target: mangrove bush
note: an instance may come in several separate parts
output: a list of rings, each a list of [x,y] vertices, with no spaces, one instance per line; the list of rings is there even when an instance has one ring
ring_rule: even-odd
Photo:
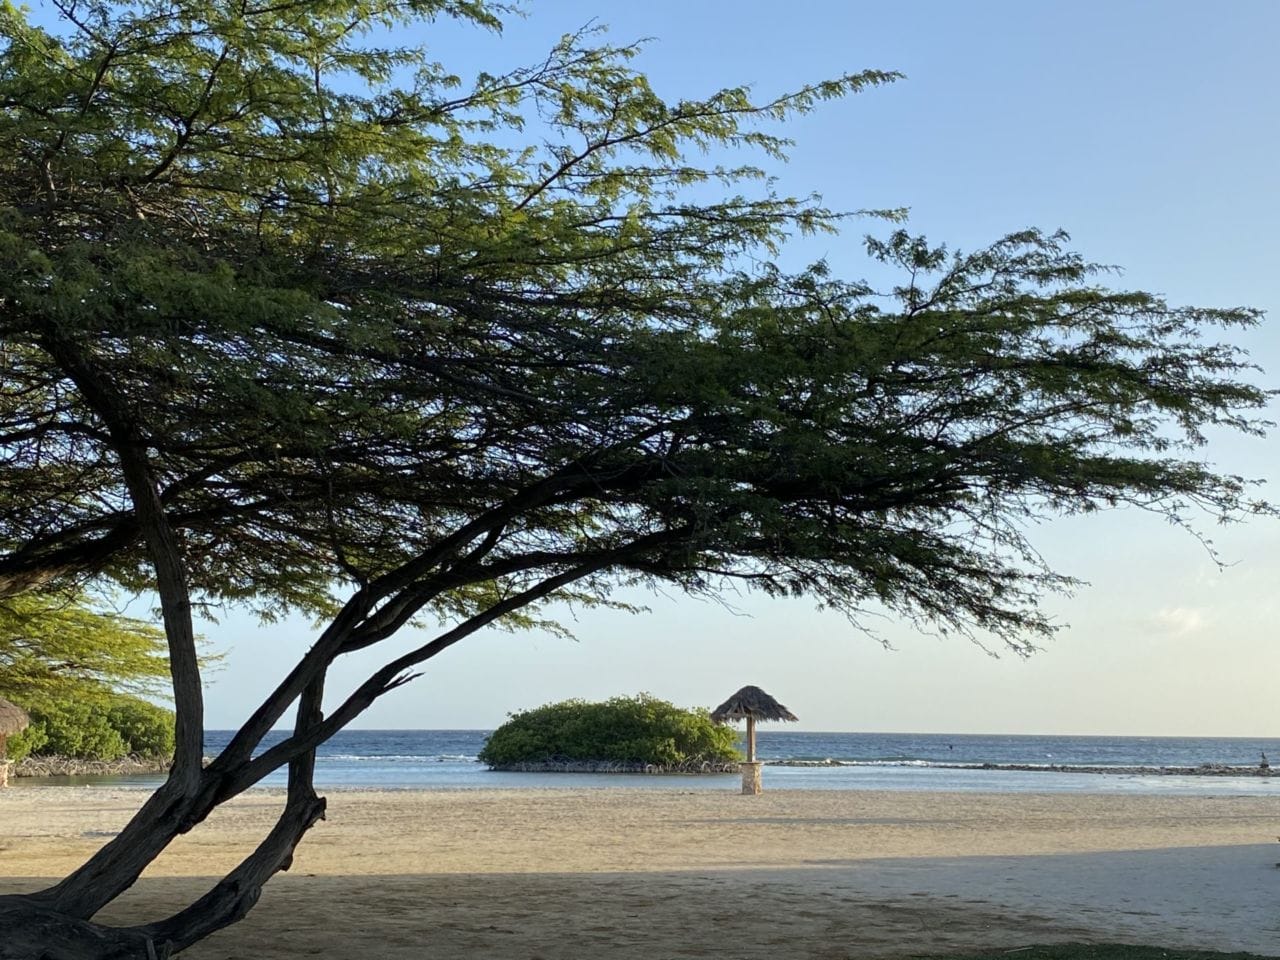
[[[30,728],[8,739],[7,750],[10,760],[20,760],[29,755],[110,761],[132,755],[153,759],[166,759],[172,756],[174,748],[174,716],[172,711],[132,696],[106,693],[100,700],[51,700],[25,705],[31,720]]]
[[[478,757],[492,767],[567,760],[630,763],[676,767],[704,762],[723,763],[741,759],[735,747],[736,735],[732,729],[713,723],[705,709],[685,709],[643,693],[634,697],[616,697],[601,703],[572,699],[512,714],[510,719],[492,733]]]

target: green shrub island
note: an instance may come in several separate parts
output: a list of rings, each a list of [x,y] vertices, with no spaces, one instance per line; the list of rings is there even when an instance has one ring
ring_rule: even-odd
[[[149,759],[168,759],[174,752],[174,715],[171,711],[136,697],[118,694],[107,694],[98,698],[79,700],[51,700],[24,704],[32,722],[26,730],[9,738],[7,744],[8,759],[16,761],[31,756],[52,756],[109,761],[133,755]]]
[[[712,722],[706,709],[685,709],[643,693],[635,697],[616,697],[602,703],[573,699],[511,714],[510,719],[492,733],[479,754],[479,759],[493,768],[552,766],[569,763],[677,770],[736,763],[741,757],[735,746],[737,736],[732,729]]]

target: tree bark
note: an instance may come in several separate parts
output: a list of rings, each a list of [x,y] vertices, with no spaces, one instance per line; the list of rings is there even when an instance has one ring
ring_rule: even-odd
[[[174,950],[180,950],[243,918],[258,900],[264,885],[276,872],[290,869],[294,850],[307,831],[325,815],[326,801],[314,792],[315,747],[290,761],[287,804],[273,829],[254,852],[205,895],[184,910],[163,921],[140,929],[156,940],[174,943]],[[295,735],[303,735],[324,720],[321,708],[325,676],[324,671],[305,688],[300,700],[295,725]]]
[[[148,556],[154,570],[168,646],[176,718],[175,751],[169,780],[181,782],[188,793],[194,793],[200,776],[203,753],[203,694],[184,558],[164,508],[143,435],[127,405],[95,369],[91,358],[72,340],[51,329],[44,338],[45,349],[74,384],[106,428],[147,547]]]
[[[122,831],[75,871],[53,886],[29,898],[65,916],[80,919],[88,919],[130,887],[147,867],[174,839],[207,815],[213,804],[201,804],[208,809],[197,809],[193,798],[184,794],[178,781],[168,780],[147,800]]]
[[[314,752],[310,752],[291,768],[289,795],[285,810],[259,847],[211,890],[182,911],[160,922],[136,927],[118,928],[92,923],[31,896],[0,896],[0,960],[163,960],[243,918],[256,903],[266,882],[277,872],[289,868],[297,844],[313,824],[324,817],[326,803],[311,788],[310,773],[314,767]]]
[[[165,960],[173,954],[172,943],[156,940],[148,933],[134,929],[109,927],[71,918],[60,912],[40,905],[27,897],[0,897],[0,960]]]
[[[265,884],[276,872],[289,869],[295,848],[310,827],[325,816],[325,799],[307,791],[300,791],[296,796],[291,795],[284,811],[272,830],[255,851],[208,892],[185,909],[160,922],[137,928],[138,933],[158,942],[171,944],[174,952],[182,950],[215,932],[242,919],[257,902]]]

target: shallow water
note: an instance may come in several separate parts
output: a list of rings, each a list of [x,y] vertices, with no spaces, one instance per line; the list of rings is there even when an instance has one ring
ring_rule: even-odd
[[[828,733],[765,729],[758,734],[758,752],[764,761],[837,761],[831,766],[766,766],[765,785],[780,789],[948,791],[973,792],[1066,792],[1225,795],[1280,795],[1280,776],[1188,776],[1148,772],[1082,773],[1072,767],[1198,767],[1206,763],[1256,768],[1263,750],[1280,762],[1280,740],[1272,738],[1180,738]],[[623,786],[638,789],[733,789],[737,775],[662,775],[507,773],[490,771],[474,759],[489,731],[459,730],[353,731],[342,731],[317,752],[316,784],[329,789],[599,788]],[[149,789],[161,782],[155,774],[126,777],[20,778],[14,784],[89,783]],[[206,737],[206,751],[212,756],[230,740],[231,731],[210,731]],[[981,769],[982,764],[1056,766],[1054,770]],[[282,786],[286,780],[283,770],[264,779],[262,786]],[[287,735],[281,732],[272,735],[265,747]]]

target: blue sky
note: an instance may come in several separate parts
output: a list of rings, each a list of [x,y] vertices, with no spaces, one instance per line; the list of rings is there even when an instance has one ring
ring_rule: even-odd
[[[784,129],[796,142],[790,164],[776,168],[780,193],[820,192],[834,209],[909,206],[912,229],[967,249],[1028,225],[1067,229],[1087,257],[1125,267],[1122,283],[1162,293],[1175,303],[1261,306],[1276,319],[1240,340],[1267,370],[1263,383],[1280,386],[1280,261],[1279,61],[1280,3],[870,3],[695,0],[616,4],[553,0],[529,5],[527,18],[511,20],[501,39],[443,24],[426,35],[434,56],[465,76],[531,62],[559,35],[594,20],[609,24],[611,41],[654,38],[639,61],[661,93],[675,99],[746,81],[763,97],[815,80],[868,67],[903,71],[908,79],[822,108]],[[425,676],[376,704],[358,724],[367,727],[492,727],[509,711],[572,695],[593,698],[644,690],[684,704],[712,705],[746,682],[762,685],[799,714],[804,729],[901,731],[1275,736],[1280,659],[1280,524],[1273,520],[1209,532],[1231,567],[1219,570],[1196,540],[1152,517],[1129,512],[1044,522],[1032,536],[1053,566],[1091,582],[1071,598],[1050,598],[1046,607],[1066,627],[1034,658],[992,657],[962,639],[940,640],[894,620],[872,621],[893,651],[806,602],[730,596],[725,606],[670,596],[628,596],[652,608],[640,616],[596,610],[571,619],[577,642],[537,633],[476,635],[428,664]],[[301,620],[264,627],[234,613],[204,631],[229,658],[208,689],[208,726],[236,725],[307,645],[312,630]],[[822,257],[845,277],[865,274],[860,238],[875,222],[853,222],[844,236],[802,240],[784,254],[789,266]],[[1279,442],[1216,437],[1205,456],[1225,471],[1277,481]],[[357,683],[367,659],[334,671],[331,690]]]

